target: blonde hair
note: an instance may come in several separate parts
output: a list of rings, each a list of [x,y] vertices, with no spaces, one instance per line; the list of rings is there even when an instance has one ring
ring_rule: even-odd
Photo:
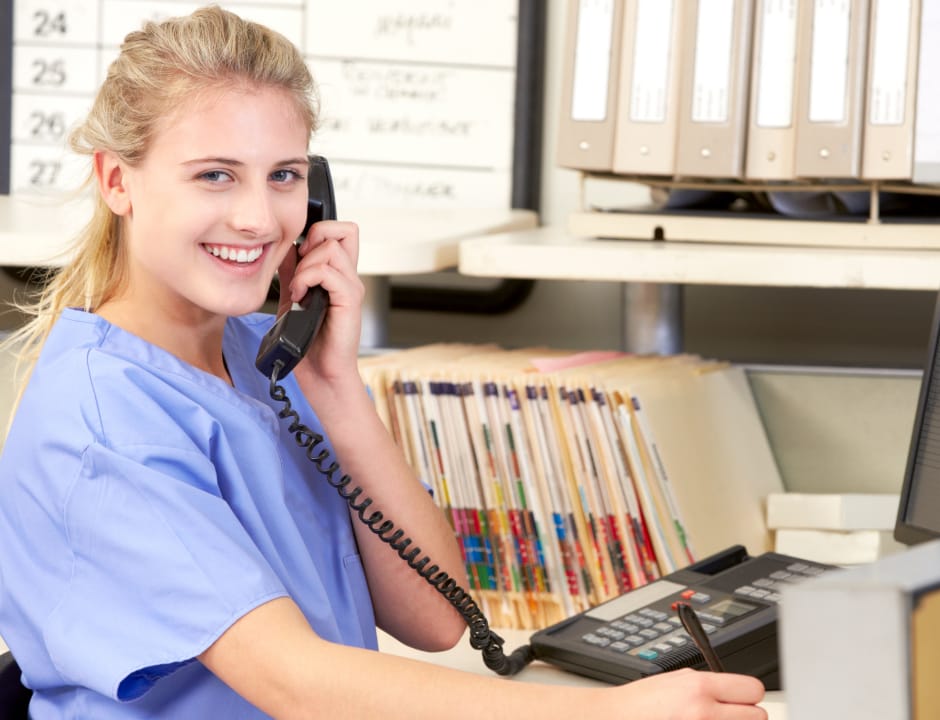
[[[301,119],[312,134],[317,125],[317,99],[315,83],[298,49],[282,35],[215,6],[206,6],[184,17],[146,23],[141,30],[128,33],[84,123],[73,131],[69,139],[73,151],[91,157],[96,151],[109,150],[132,167],[141,163],[167,116],[187,99],[201,93],[234,87],[273,87],[282,89],[292,98]],[[93,218],[76,238],[68,264],[50,278],[33,303],[20,307],[32,317],[4,343],[14,346],[18,361],[18,374],[23,385],[54,323],[65,307],[80,307],[91,311],[116,294],[125,280],[121,221],[95,192]],[[94,182],[94,170],[89,172],[88,183]]]

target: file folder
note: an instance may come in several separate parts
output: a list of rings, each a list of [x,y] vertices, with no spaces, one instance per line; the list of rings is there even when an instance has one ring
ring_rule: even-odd
[[[619,174],[673,176],[676,168],[676,149],[679,109],[681,28],[686,3],[682,0],[625,0],[621,46],[620,81],[613,159],[613,171]]]
[[[808,60],[798,65],[797,136],[795,168],[797,176],[807,178],[859,178],[861,169],[863,110],[867,57],[869,0],[813,0],[801,6],[799,34],[799,56]]]
[[[862,176],[866,179],[910,180],[912,175],[914,140],[914,119],[919,38],[919,17],[920,5],[918,0],[872,0],[870,22],[865,124],[863,133]],[[933,42],[940,41],[940,37],[935,37]]]
[[[757,0],[755,11],[754,47],[752,53],[752,63],[745,173],[747,178],[758,180],[790,180],[795,177],[794,168],[796,136],[795,114],[797,53],[797,31],[800,5],[810,0]]]
[[[678,140],[677,176],[739,178],[743,175],[745,150],[748,84],[752,28],[753,0],[688,0],[689,21],[685,25],[682,46],[682,83]]]
[[[623,0],[570,0],[568,6],[557,155],[557,162],[560,166],[589,171],[611,171],[616,120],[617,94],[619,82],[620,48],[623,8]]]

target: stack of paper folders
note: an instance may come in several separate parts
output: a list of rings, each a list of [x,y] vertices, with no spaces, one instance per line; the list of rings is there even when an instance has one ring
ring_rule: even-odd
[[[775,550],[781,553],[801,557],[823,563],[845,566],[871,562],[904,548],[892,537],[900,498],[897,494],[869,494],[781,493],[768,496],[767,507],[767,526],[775,535]]]
[[[539,348],[509,351],[492,346],[439,344],[362,358],[361,371],[380,413],[422,481],[432,487],[436,501],[445,510],[463,549],[472,594],[495,627],[539,628],[579,612],[733,544],[745,544],[752,554],[771,549],[763,511],[766,495],[782,491],[782,484],[743,369],[690,355],[637,356],[616,352],[568,352]]]

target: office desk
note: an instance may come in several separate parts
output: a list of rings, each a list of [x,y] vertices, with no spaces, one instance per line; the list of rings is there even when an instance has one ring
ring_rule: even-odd
[[[404,645],[384,633],[379,632],[379,646],[382,651],[472,673],[497,676],[484,666],[481,654],[470,646],[466,634],[454,649],[440,653],[428,653],[415,650]],[[554,666],[535,660],[510,681],[588,687],[604,687],[605,683],[566,672]],[[762,705],[768,712],[769,720],[786,720],[786,710],[783,694],[779,692],[769,692]],[[508,653],[527,642],[531,633],[527,631],[499,629],[495,631],[506,640],[504,650]]]
[[[527,210],[499,209],[460,209],[354,208],[347,211],[341,207],[341,218],[357,222],[360,230],[360,254],[358,268],[367,290],[363,314],[362,346],[368,348],[382,347],[385,343],[388,308],[388,281],[393,276],[431,273],[457,267],[459,240],[493,233],[534,228],[537,223],[537,213]],[[90,217],[90,203],[86,198],[71,200],[0,196],[0,265],[24,267],[59,265],[67,261],[67,249],[70,242]]]

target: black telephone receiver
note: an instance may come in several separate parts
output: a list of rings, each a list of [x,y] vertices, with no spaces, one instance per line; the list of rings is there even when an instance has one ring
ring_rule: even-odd
[[[320,328],[329,304],[329,293],[320,286],[315,286],[298,302],[299,308],[292,309],[282,314],[262,340],[256,359],[256,366],[261,373],[270,378],[277,372],[278,378],[287,375],[305,354]],[[323,220],[335,220],[337,216],[335,198],[328,161],[322,156],[315,155],[310,157],[308,177],[308,198],[307,219],[299,239],[303,240],[313,223]]]

